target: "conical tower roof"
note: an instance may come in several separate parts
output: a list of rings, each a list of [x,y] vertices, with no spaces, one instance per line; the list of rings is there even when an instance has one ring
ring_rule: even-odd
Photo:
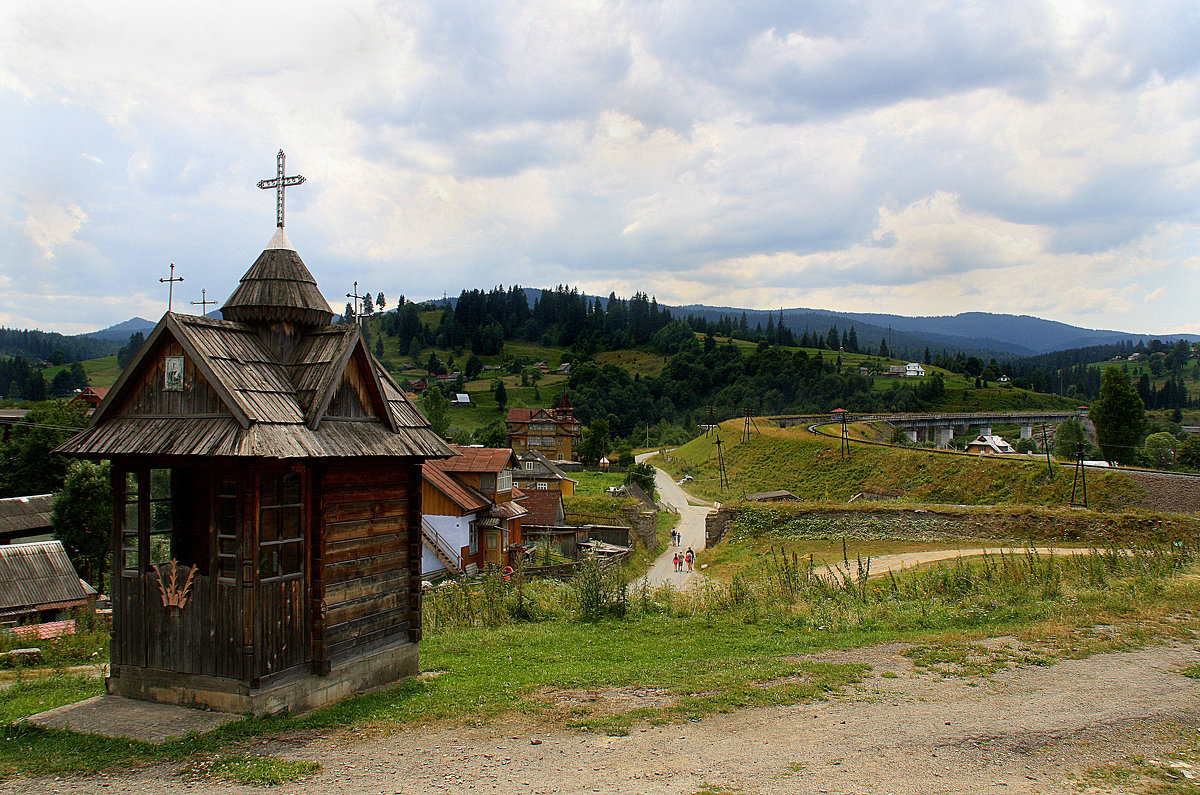
[[[255,324],[284,321],[309,326],[326,326],[332,321],[332,310],[317,288],[315,280],[288,239],[283,227],[279,227],[264,251],[241,279],[239,285],[221,308],[222,315],[225,320]]]

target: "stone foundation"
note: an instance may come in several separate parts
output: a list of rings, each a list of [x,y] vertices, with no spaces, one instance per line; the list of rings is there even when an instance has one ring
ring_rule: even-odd
[[[114,666],[106,682],[107,693],[128,698],[161,703],[203,707],[219,711],[243,714],[264,715],[287,711],[299,713],[331,704],[357,693],[385,687],[419,672],[418,645],[404,639],[335,665],[329,674],[321,676],[301,670],[256,688],[243,681],[125,666]]]

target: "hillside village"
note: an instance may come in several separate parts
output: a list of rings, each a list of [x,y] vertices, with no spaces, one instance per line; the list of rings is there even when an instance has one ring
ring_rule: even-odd
[[[1195,199],[1200,148],[1200,17],[1184,5],[1054,4],[407,3],[76,7],[34,1],[0,6],[0,90],[9,154],[0,184],[0,791],[16,793],[360,794],[917,795],[1183,795],[1200,792],[1200,335],[1190,297],[1200,233]]]

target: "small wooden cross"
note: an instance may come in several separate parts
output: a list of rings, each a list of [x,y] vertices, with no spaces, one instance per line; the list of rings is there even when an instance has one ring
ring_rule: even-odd
[[[175,264],[171,263],[170,266],[170,278],[159,278],[160,283],[168,283],[169,287],[169,291],[168,312],[172,311],[173,293],[173,282],[181,282],[185,279],[182,277],[174,277]]]
[[[206,299],[206,290],[202,287],[202,299],[199,303],[195,301],[189,302],[193,305],[199,305],[202,307],[201,312],[201,316],[206,316],[207,312],[206,307],[208,305],[215,305],[219,302],[208,302]]]
[[[305,180],[304,176],[297,175],[288,177],[285,176],[285,155],[282,149],[277,153],[277,175],[274,179],[258,181],[257,186],[261,189],[277,189],[277,228],[284,228],[285,187],[302,184]]]
[[[361,314],[359,310],[359,301],[365,298],[365,295],[359,295],[357,292],[357,281],[355,281],[353,292],[346,294],[346,298],[351,298],[355,301],[353,305],[356,321],[361,326]]]

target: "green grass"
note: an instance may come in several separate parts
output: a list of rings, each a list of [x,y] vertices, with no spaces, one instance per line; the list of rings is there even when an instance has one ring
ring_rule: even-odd
[[[1193,665],[1186,668],[1182,671],[1183,675],[1191,678],[1200,679],[1200,665]]]
[[[607,488],[623,485],[625,477],[624,473],[586,470],[584,471],[567,473],[571,478],[578,481],[574,494],[580,496],[607,496]]]
[[[690,473],[695,479],[688,490],[708,499],[730,501],[743,494],[786,488],[805,502],[844,502],[862,490],[896,495],[905,502],[977,505],[1015,504],[1032,505],[1066,505],[1071,498],[1071,469],[1056,465],[1054,478],[1050,479],[1043,459],[1009,459],[941,453],[927,450],[853,444],[850,457],[842,458],[837,439],[814,436],[802,428],[779,429],[760,420],[760,432],[743,443],[738,419],[722,424],[725,464],[731,486],[723,489],[719,483],[716,446],[711,437],[700,436],[672,452],[672,462],[656,458],[651,462],[677,477]],[[1121,472],[1088,472],[1089,507],[1114,511],[1139,504],[1143,495],[1141,487]]]
[[[103,358],[81,361],[90,386],[101,387],[111,387],[120,374],[120,370],[117,366],[117,360],[115,354]],[[46,367],[43,372],[43,376],[47,383],[50,383],[59,371],[69,369],[69,365]]]
[[[56,673],[48,675],[38,675],[26,672],[16,683],[4,688],[0,693],[0,723],[8,724],[31,715],[104,693],[103,680],[97,676]]]
[[[186,778],[202,778],[222,780],[250,786],[273,786],[294,781],[304,776],[319,772],[323,768],[319,763],[311,761],[287,760],[269,756],[253,756],[238,754],[195,760],[180,772]]]
[[[234,745],[285,732],[330,732],[342,727],[394,729],[434,723],[482,725],[509,714],[594,732],[621,734],[638,725],[688,720],[749,706],[795,703],[822,697],[861,678],[865,666],[821,664],[806,654],[900,639],[929,647],[918,655],[933,666],[969,658],[960,645],[995,633],[1044,638],[1059,651],[1039,650],[1035,665],[1048,656],[1089,653],[1105,646],[1087,634],[1092,625],[1131,625],[1125,645],[1181,635],[1183,624],[1166,618],[1200,610],[1200,579],[1173,575],[1193,564],[1176,550],[1174,557],[1151,551],[1134,557],[1118,555],[1047,559],[1019,555],[971,563],[961,562],[876,581],[842,584],[812,579],[778,559],[767,560],[729,585],[712,584],[688,595],[666,590],[631,594],[622,619],[521,621],[513,617],[517,584],[496,578],[496,625],[437,631],[428,627],[421,649],[423,668],[439,675],[407,680],[388,690],[354,698],[296,717],[247,718],[200,737],[193,736],[158,746],[9,724],[0,743],[0,776],[87,773],[124,765],[223,758]],[[76,684],[50,680],[22,691],[0,693],[9,719],[36,706],[19,700],[63,688],[70,699],[84,696]],[[541,587],[564,596],[575,586],[553,583]],[[282,773],[303,775],[305,769],[288,764]],[[276,762],[247,763],[273,769]],[[535,586],[526,582],[526,600]]]

